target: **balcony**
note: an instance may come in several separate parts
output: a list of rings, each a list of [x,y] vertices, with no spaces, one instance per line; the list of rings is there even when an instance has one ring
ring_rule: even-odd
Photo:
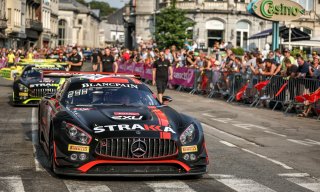
[[[42,32],[43,30],[42,22],[40,21],[30,19],[26,19],[26,29],[30,29],[35,31]]]
[[[0,19],[0,29],[4,29],[7,28],[7,21],[4,19]]]
[[[228,2],[226,1],[216,1],[214,2],[204,2],[204,9],[207,10],[228,10]]]

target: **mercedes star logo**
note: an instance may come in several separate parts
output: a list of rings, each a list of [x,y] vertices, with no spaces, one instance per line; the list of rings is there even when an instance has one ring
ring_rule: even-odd
[[[131,152],[133,156],[138,158],[142,157],[146,154],[147,150],[147,144],[143,141],[140,139],[139,139],[135,141],[131,144]]]

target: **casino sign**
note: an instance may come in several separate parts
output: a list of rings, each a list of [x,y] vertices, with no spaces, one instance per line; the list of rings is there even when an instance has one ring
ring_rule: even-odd
[[[254,0],[249,4],[247,8],[249,12],[250,13],[259,17],[266,20],[275,21],[287,21],[296,20],[300,18],[305,12],[305,9],[299,4],[293,1],[287,0]]]

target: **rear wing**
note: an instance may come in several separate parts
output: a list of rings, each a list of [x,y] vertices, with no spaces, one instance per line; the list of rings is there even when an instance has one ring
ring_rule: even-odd
[[[126,77],[138,79],[141,79],[140,75],[123,73],[118,73],[100,72],[90,72],[66,71],[54,71],[44,70],[43,72],[42,70],[43,76],[44,77],[60,77],[67,78],[80,76],[93,75],[99,75],[111,77]]]
[[[52,65],[54,64],[64,66],[68,65],[68,63],[66,62],[57,62],[57,59],[32,59],[30,60],[26,59],[22,59],[21,61],[16,64],[17,65],[22,65],[20,66],[34,64],[43,65],[41,64],[46,65]]]

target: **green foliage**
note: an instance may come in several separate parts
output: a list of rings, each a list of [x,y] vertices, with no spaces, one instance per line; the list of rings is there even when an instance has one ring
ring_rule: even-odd
[[[178,48],[182,48],[184,45],[185,40],[192,38],[192,34],[186,32],[187,28],[190,27],[194,26],[195,23],[189,20],[185,17],[185,12],[180,9],[175,8],[175,6],[173,6],[166,8],[161,10],[161,11],[156,17],[156,30],[154,36],[155,34],[157,44],[161,49],[169,47],[175,44]]]
[[[243,56],[244,54],[244,49],[240,47],[236,47],[238,48],[233,48],[231,49],[234,54],[238,56]]]
[[[107,2],[97,1],[94,0],[90,2],[86,3],[86,1],[84,0],[77,0],[78,2],[83,4],[86,5],[90,4],[91,9],[99,9],[100,11],[100,16],[103,17],[101,16],[106,16],[112,13],[118,9],[114,8],[110,7],[110,6]]]
[[[296,48],[292,50],[291,49],[290,54],[291,56],[295,57],[298,55],[296,54],[300,54],[306,61],[307,57],[306,51],[301,50],[298,48]]]

